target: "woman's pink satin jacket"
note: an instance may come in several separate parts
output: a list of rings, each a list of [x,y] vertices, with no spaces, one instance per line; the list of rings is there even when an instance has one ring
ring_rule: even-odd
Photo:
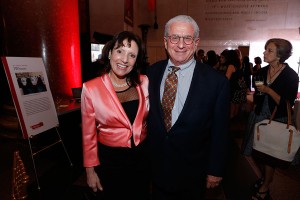
[[[145,139],[147,132],[146,118],[148,114],[149,110],[148,85],[148,78],[144,75],[140,75],[141,85],[136,86],[139,97],[139,102],[138,111],[134,123],[131,124],[117,96],[109,76],[106,74],[91,80],[83,84],[81,100],[81,104],[82,126],[84,166],[87,167],[92,167],[100,164],[97,143],[99,142],[107,146],[116,147],[131,147],[131,143],[130,139],[133,134],[134,144],[137,145]]]

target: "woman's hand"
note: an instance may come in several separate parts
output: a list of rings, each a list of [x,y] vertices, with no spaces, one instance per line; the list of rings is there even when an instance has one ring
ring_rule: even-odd
[[[218,177],[210,175],[208,175],[207,178],[207,182],[206,187],[209,188],[214,188],[218,186],[219,186],[220,182],[221,184],[222,177]]]
[[[100,180],[97,174],[94,169],[94,167],[88,167],[86,168],[87,178],[87,183],[90,188],[95,192],[97,192],[97,188],[98,189],[101,191],[103,191],[103,188],[100,182]]]
[[[262,85],[260,86],[256,86],[257,90],[269,95],[270,96],[271,96],[276,103],[278,105],[280,102],[281,96],[280,96],[272,89],[268,86],[266,85]]]
[[[256,85],[257,90],[263,93],[268,93],[269,87],[265,85]]]

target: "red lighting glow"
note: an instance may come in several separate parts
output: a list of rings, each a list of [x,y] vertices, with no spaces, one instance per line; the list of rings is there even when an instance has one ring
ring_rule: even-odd
[[[55,10],[52,16],[53,16],[55,24],[53,25],[56,30],[51,30],[55,32],[53,37],[54,37],[56,48],[55,46],[56,52],[58,65],[55,70],[56,76],[59,80],[55,79],[55,90],[60,94],[71,96],[71,88],[81,87],[82,83],[81,68],[79,32],[80,32],[79,27],[78,1],[74,0],[61,0],[59,1],[53,1],[55,4]],[[52,79],[54,79],[52,74]],[[53,71],[53,68],[50,69]]]

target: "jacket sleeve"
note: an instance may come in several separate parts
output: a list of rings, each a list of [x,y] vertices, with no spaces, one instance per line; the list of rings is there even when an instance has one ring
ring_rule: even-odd
[[[83,85],[81,100],[81,105],[82,127],[82,131],[83,153],[83,165],[86,167],[91,167],[96,166],[100,164],[98,156],[98,148],[96,123],[95,114],[93,103],[93,100],[90,94],[88,87],[84,84]]]
[[[213,112],[214,112],[212,129],[210,153],[208,169],[208,175],[211,175],[221,177],[224,173],[225,166],[227,158],[229,141],[229,126],[230,100],[230,86],[228,80],[223,79],[223,81],[220,81],[219,84],[218,94]]]

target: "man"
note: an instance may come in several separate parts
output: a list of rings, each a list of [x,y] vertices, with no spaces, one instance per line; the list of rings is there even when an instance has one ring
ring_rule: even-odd
[[[229,111],[230,106],[229,99],[229,81],[222,75],[209,66],[195,61],[194,56],[199,40],[199,28],[195,21],[189,16],[180,15],[170,20],[165,26],[164,41],[165,47],[170,58],[151,65],[148,71],[149,85],[150,111],[148,125],[153,173],[152,180],[153,181],[152,192],[153,200],[196,200],[204,199],[206,187],[211,188],[218,186],[220,183],[224,169],[227,145],[228,145],[228,133]],[[164,99],[165,81],[173,66],[181,68],[175,74],[177,75],[178,83],[174,106],[171,112],[171,128],[169,129],[167,125],[166,115],[166,107],[173,103],[164,104]]]
[[[205,51],[203,49],[199,49],[196,54],[196,61],[203,63],[205,63]]]

